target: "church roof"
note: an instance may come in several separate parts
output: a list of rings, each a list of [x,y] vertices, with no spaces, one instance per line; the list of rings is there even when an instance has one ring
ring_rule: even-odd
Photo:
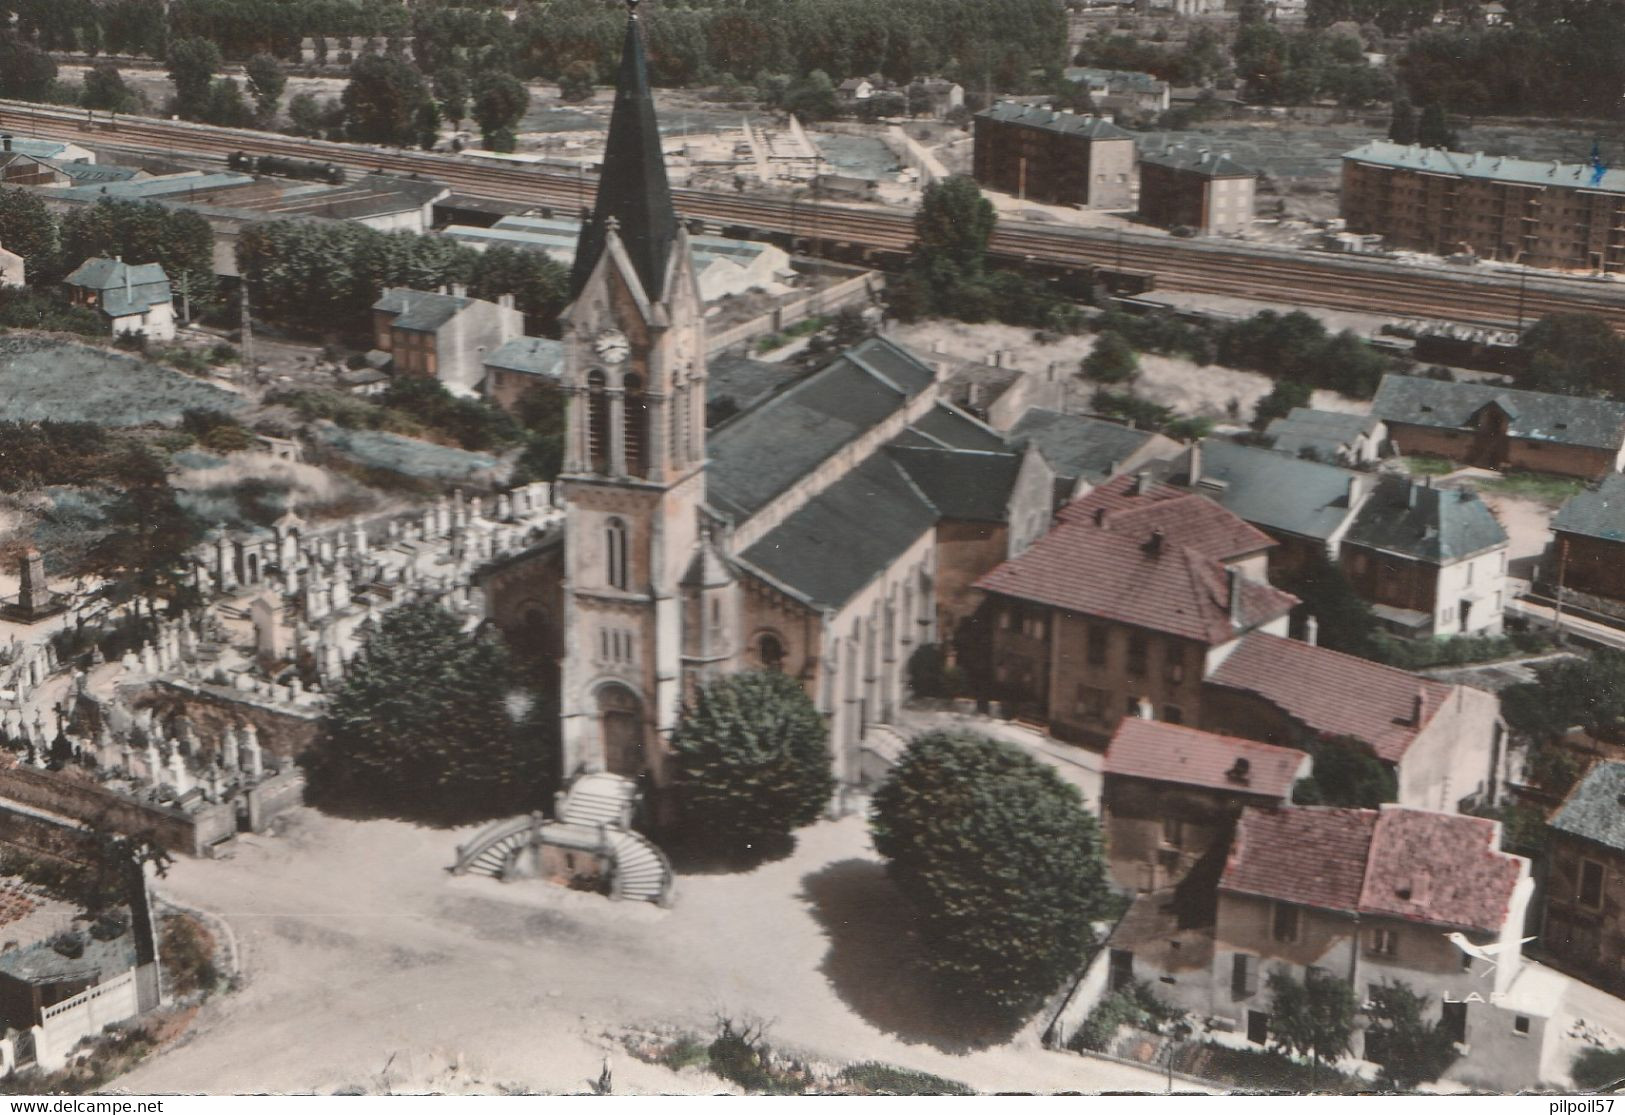
[[[1022,459],[1013,453],[910,446],[894,444],[888,452],[942,517],[962,521],[1001,523],[1007,521],[1009,500]]]
[[[634,9],[628,17],[615,97],[592,217],[579,239],[572,275],[572,296],[578,295],[605,250],[609,219],[617,221],[617,232],[650,301],[662,298],[665,274],[678,228],[666,171],[639,21]]]

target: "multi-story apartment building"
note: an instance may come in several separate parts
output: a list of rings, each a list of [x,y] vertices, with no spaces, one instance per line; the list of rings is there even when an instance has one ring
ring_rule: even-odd
[[[1134,204],[1136,149],[1133,134],[1103,118],[1002,101],[975,115],[973,177],[982,185],[1036,201],[1101,209],[1131,209]]]
[[[1343,156],[1342,211],[1349,232],[1381,234],[1391,246],[1445,254],[1469,252],[1485,258],[1556,269],[1604,272],[1625,270],[1625,170],[1448,151],[1374,141]]]
[[[1190,228],[1211,236],[1243,232],[1253,223],[1257,172],[1241,165],[1228,155],[1207,149],[1176,146],[1141,156],[1139,211],[1148,222],[1168,228]]]

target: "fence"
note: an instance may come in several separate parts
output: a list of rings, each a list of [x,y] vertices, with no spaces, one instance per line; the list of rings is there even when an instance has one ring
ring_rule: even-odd
[[[759,317],[708,335],[708,351],[713,354],[737,344],[778,332],[810,317],[835,311],[850,305],[873,301],[885,288],[885,277],[877,272],[866,272],[824,289],[812,292],[778,307]]]
[[[947,169],[933,153],[911,137],[901,127],[891,126],[883,134],[883,141],[905,166],[915,170],[919,177],[919,184],[923,188],[951,176]]]
[[[50,1071],[65,1063],[68,1054],[83,1038],[97,1034],[108,1024],[129,1018],[139,1013],[135,968],[122,974],[59,1003],[42,1009],[42,1024],[36,1028],[36,1059],[41,1068]]]

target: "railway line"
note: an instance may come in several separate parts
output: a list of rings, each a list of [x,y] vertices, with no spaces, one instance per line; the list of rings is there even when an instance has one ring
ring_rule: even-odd
[[[1576,277],[1487,274],[1454,267],[1425,267],[1216,241],[1193,241],[1125,232],[1068,228],[1007,219],[1000,222],[989,248],[999,262],[1056,277],[1094,267],[1154,271],[1158,288],[1313,306],[1504,327],[1559,312],[1594,312],[1625,332],[1625,289],[1606,281]],[[102,148],[222,158],[238,150],[336,163],[352,171],[433,176],[461,194],[573,212],[591,201],[595,175],[481,161],[477,157],[377,148],[143,117],[88,118],[84,111],[0,100],[0,131],[90,144]],[[819,254],[886,265],[898,261],[913,242],[912,214],[817,201],[767,199],[676,189],[673,197],[682,216],[731,235],[788,237]]]

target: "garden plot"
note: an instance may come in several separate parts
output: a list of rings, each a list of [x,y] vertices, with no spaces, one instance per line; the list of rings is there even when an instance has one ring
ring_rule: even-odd
[[[86,421],[108,426],[132,426],[177,422],[185,410],[193,408],[235,412],[250,405],[237,395],[177,372],[121,353],[51,338],[0,336],[0,414],[13,421]]]

